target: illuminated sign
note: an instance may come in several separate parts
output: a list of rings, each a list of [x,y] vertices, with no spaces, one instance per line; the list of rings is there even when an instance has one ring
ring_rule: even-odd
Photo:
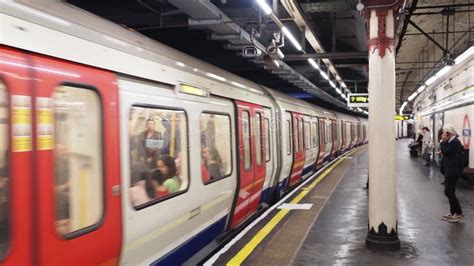
[[[395,120],[400,121],[406,120],[410,120],[410,116],[408,115],[396,115],[395,118]]]
[[[186,84],[181,84],[180,91],[181,92],[187,94],[199,96],[203,97],[207,97],[209,96],[209,92],[205,89],[200,88],[196,87]]]
[[[369,107],[369,96],[368,94],[356,93],[349,93],[347,99],[348,103],[348,107]]]

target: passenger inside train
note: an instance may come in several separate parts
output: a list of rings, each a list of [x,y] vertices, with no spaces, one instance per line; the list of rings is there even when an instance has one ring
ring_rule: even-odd
[[[130,113],[130,121],[129,129],[130,135],[131,183],[130,193],[132,203],[136,207],[158,200],[182,191],[187,188],[187,164],[186,151],[181,151],[181,132],[186,132],[186,119],[183,111],[165,110],[152,108],[136,107],[132,107]]]

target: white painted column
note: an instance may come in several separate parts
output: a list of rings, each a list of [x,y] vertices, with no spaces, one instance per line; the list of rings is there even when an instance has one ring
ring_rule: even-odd
[[[396,194],[396,133],[394,119],[395,111],[395,31],[393,9],[376,9],[367,13],[369,25],[369,105],[369,205],[368,234],[366,240],[366,246],[371,249],[395,250],[400,248],[400,242],[398,236]]]

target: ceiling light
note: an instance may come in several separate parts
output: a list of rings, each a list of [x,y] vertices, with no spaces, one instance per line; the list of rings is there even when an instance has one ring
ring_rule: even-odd
[[[298,42],[291,33],[286,27],[282,27],[282,31],[283,31],[286,37],[288,37],[288,38],[292,43],[295,48],[299,51],[303,50],[302,49],[301,45]]]
[[[320,68],[319,66],[314,59],[310,58],[309,57],[308,61],[312,67],[319,70]]]
[[[329,83],[333,88],[336,88],[336,86],[333,81],[330,80]]]
[[[455,59],[455,63],[458,64],[459,64],[470,56],[473,55],[474,55],[474,46],[472,46],[464,52]]]
[[[403,111],[405,107],[408,103],[409,102],[404,102],[401,107],[399,111],[399,114],[402,115],[403,113]]]
[[[329,80],[329,76],[323,71],[321,69],[320,74],[324,79]]]
[[[417,93],[421,93],[426,87],[426,85],[422,85],[418,88]]]
[[[335,89],[338,94],[341,94],[341,90],[340,89],[336,87]]]
[[[451,68],[451,66],[445,66],[440,70],[436,73],[437,78],[438,77],[440,77],[447,73]]]
[[[432,76],[428,79],[425,81],[425,84],[428,86],[434,82],[436,81],[437,77],[438,76],[434,75]]]
[[[233,81],[230,83],[233,85],[244,89],[248,87],[244,85]]]
[[[270,7],[266,2],[265,0],[256,0],[256,2],[260,7],[262,10],[266,15],[270,15],[272,13],[272,9]]]

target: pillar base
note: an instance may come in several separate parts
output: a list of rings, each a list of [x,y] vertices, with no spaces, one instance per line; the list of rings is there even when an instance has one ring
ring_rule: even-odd
[[[379,229],[377,234],[373,227],[369,230],[366,240],[366,247],[371,250],[378,251],[395,251],[400,250],[400,241],[397,233],[393,228],[390,233],[387,233],[387,226],[383,223],[378,226]]]

